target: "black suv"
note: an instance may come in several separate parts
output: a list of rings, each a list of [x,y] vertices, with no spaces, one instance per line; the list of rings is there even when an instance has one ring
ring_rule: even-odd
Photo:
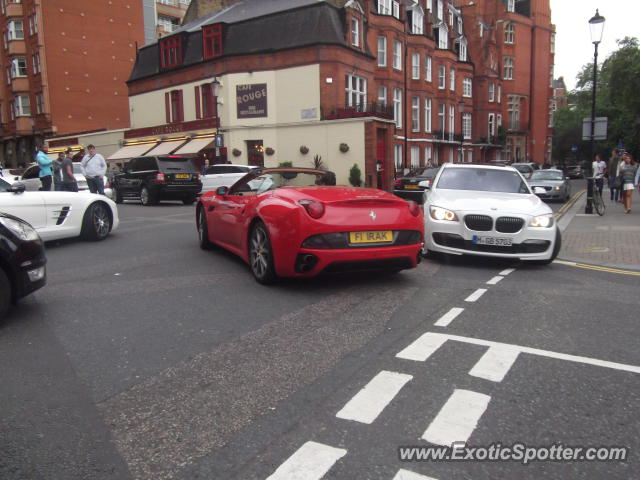
[[[429,189],[439,170],[439,168],[426,167],[415,170],[400,178],[395,181],[393,192],[395,195],[405,199],[410,199],[420,204],[424,204],[424,192]]]
[[[175,155],[153,156],[133,158],[125,165],[123,172],[115,175],[112,180],[113,197],[116,203],[120,203],[125,199],[139,199],[143,205],[152,205],[161,200],[182,200],[184,204],[192,204],[196,199],[202,188],[200,176],[197,169],[189,158]]]
[[[0,319],[3,318],[10,304],[45,285],[46,279],[44,245],[38,234],[27,222],[7,214],[0,213]]]

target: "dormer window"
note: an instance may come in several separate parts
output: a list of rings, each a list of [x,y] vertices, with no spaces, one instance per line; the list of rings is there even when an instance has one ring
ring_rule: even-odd
[[[515,0],[507,0],[507,11],[510,12],[515,12]]]
[[[417,5],[407,10],[407,13],[409,17],[411,26],[411,33],[420,35],[423,34],[424,28],[424,13],[422,9],[419,5]]]
[[[221,56],[223,52],[222,33],[222,24],[216,24],[214,25],[207,25],[202,28],[203,48],[203,59],[212,59]]]
[[[399,2],[395,0],[377,0],[377,6],[378,8],[377,13],[381,15],[386,15],[393,16],[399,19],[400,17],[400,9]]]
[[[448,47],[448,28],[446,24],[442,23],[439,27],[437,31],[438,33],[438,48],[443,49],[447,49]]]
[[[174,35],[174,36],[162,38],[159,42],[160,48],[160,68],[165,69],[175,67],[181,65],[183,61],[182,50],[182,35]]]
[[[351,20],[351,42],[353,46],[359,47],[360,45],[360,23],[358,18],[352,17]]]

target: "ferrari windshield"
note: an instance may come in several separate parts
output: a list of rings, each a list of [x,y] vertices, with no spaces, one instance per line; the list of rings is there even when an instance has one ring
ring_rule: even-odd
[[[534,172],[529,180],[554,180],[563,181],[563,173],[558,170],[540,170]]]
[[[246,190],[247,185],[250,190],[257,194],[283,187],[327,186],[328,185],[335,185],[335,175],[329,171],[293,169],[267,169],[263,174],[251,179],[246,183],[241,180],[232,188],[235,190]]]
[[[442,189],[496,192],[527,194],[531,194],[526,184],[518,173],[511,170],[507,170],[484,168],[446,168],[442,173],[438,181],[437,188]]]

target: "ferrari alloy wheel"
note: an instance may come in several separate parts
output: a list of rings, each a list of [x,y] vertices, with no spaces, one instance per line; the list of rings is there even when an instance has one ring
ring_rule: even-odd
[[[206,215],[203,207],[198,208],[197,221],[197,226],[199,241],[200,248],[204,250],[210,249],[213,245],[209,240],[207,220],[206,219]]]
[[[81,233],[82,238],[86,240],[92,240],[97,241],[102,240],[107,237],[111,229],[111,218],[107,206],[102,202],[95,202],[89,206],[84,216]]]
[[[0,268],[0,319],[2,319],[9,307],[11,300],[11,285],[9,279],[6,274],[2,268]]]
[[[249,253],[251,270],[256,280],[262,284],[269,284],[274,282],[276,278],[273,262],[273,256],[268,233],[264,224],[261,222],[255,224],[251,232],[249,243]]]

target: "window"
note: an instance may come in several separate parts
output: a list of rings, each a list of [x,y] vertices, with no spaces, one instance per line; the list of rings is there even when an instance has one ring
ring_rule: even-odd
[[[467,140],[472,138],[472,117],[471,113],[463,113],[462,118],[462,129],[463,139]]]
[[[504,57],[503,72],[503,79],[508,80],[512,80],[513,78],[513,69],[514,71],[513,58],[511,57]]]
[[[158,3],[166,5],[175,6],[176,4],[176,0],[158,0]]]
[[[36,94],[36,114],[40,115],[44,113],[44,97],[42,92],[40,92]]]
[[[505,24],[504,33],[504,43],[509,44],[514,44],[515,28],[514,24],[512,23],[507,23]]]
[[[7,37],[9,41],[14,40],[20,40],[24,39],[24,35],[23,20],[10,20],[7,25]]]
[[[501,103],[501,94],[502,92],[501,85],[498,85],[497,96],[497,103]]]
[[[32,55],[32,59],[33,73],[34,75],[40,73],[41,69],[40,58],[39,53],[36,53]]]
[[[455,107],[453,104],[449,106],[449,139],[451,142],[454,138],[455,126]]]
[[[495,136],[495,114],[493,113],[489,113],[488,116],[488,138],[489,142],[491,142],[491,138]]]
[[[398,129],[402,129],[402,90],[398,88],[394,88],[393,97],[394,116],[394,120]]]
[[[458,19],[457,20],[458,34],[462,35],[463,33],[463,21],[461,16],[456,18]]]
[[[520,108],[520,101],[518,96],[514,95],[509,95],[508,100],[509,130],[519,130],[520,126],[519,124]]]
[[[402,45],[400,41],[396,40],[394,40],[393,59],[393,68],[398,70],[402,70]]]
[[[432,148],[429,144],[428,146],[425,146],[425,165],[427,166],[431,166],[433,165],[432,160]]]
[[[555,33],[552,33],[550,39],[550,51],[551,53],[555,53]]]
[[[353,46],[355,46],[359,47],[360,45],[360,26],[359,19],[351,17],[351,42]]]
[[[365,78],[350,74],[345,74],[345,106],[358,107],[366,105],[367,101],[366,95],[367,89],[367,82]]]
[[[179,20],[178,18],[162,15],[158,15],[157,22],[157,26],[166,32],[172,32],[179,27]]]
[[[28,95],[17,95],[14,97],[15,117],[22,116],[31,116],[31,111],[29,97]]]
[[[430,133],[432,130],[432,101],[430,98],[426,98],[424,106],[425,106],[425,132]]]
[[[394,147],[394,159],[396,170],[397,172],[401,172],[403,169],[403,151],[402,144],[395,144]]]
[[[178,35],[173,36],[160,39],[160,66],[165,69],[178,66],[182,64],[182,37]]]
[[[218,24],[214,25],[210,25],[202,27],[203,49],[203,59],[209,59],[221,56],[223,52],[222,33],[222,25]]]
[[[472,97],[472,79],[469,77],[465,77],[463,80],[463,96],[466,97]]]
[[[195,87],[196,113],[196,118],[212,118],[217,116],[217,98],[215,95],[215,86],[211,83],[206,83]]]
[[[378,36],[378,66],[383,67],[387,67],[387,40],[385,36]]]
[[[438,48],[443,49],[447,49],[448,47],[448,29],[445,23],[441,24],[438,30]]]
[[[183,94],[182,90],[174,90],[165,93],[165,105],[166,123],[173,123],[182,122],[184,118],[183,101]]]
[[[496,124],[498,130],[501,126],[502,128],[502,116],[501,114],[497,114],[496,119]]]
[[[445,89],[446,73],[446,71],[445,66],[441,65],[439,66],[438,79],[438,88],[441,89]]]
[[[450,69],[450,89],[451,91],[455,91],[455,69],[451,68]]]
[[[411,146],[411,169],[417,169],[420,165],[420,147],[418,146]]]
[[[495,85],[494,83],[490,83],[489,86],[488,101],[490,102],[494,102],[495,100]]]
[[[27,67],[26,58],[22,57],[18,57],[11,60],[11,74],[12,78],[27,77],[28,73]]]
[[[448,14],[449,25],[452,27],[454,26],[454,16],[452,11],[449,11]]]
[[[510,12],[514,12],[515,10],[515,0],[507,0],[507,11]]]
[[[411,33],[419,35],[423,34],[423,27],[424,21],[423,23],[424,16],[422,10],[418,7],[410,10],[411,18]]]
[[[420,54],[418,53],[413,53],[412,56],[412,79],[417,80],[419,80],[420,70]]]
[[[465,62],[467,61],[468,57],[467,43],[466,39],[462,39],[459,43],[459,60]]]
[[[443,103],[439,104],[438,119],[438,125],[439,129],[442,133],[443,137],[446,129],[445,120],[445,105],[446,104]]]
[[[387,94],[387,87],[385,86],[379,86],[378,89],[378,103],[384,106],[386,106],[388,101]]]
[[[412,96],[412,132],[420,132],[420,96]]]
[[[443,0],[437,0],[437,19],[439,20],[443,20]]]
[[[432,80],[432,57],[430,56],[426,56],[425,59],[425,81],[431,82]]]
[[[11,82],[11,67],[7,67],[6,70],[6,76],[7,84],[10,84]]]
[[[399,19],[400,16],[399,11],[399,2],[394,0],[378,0],[377,4],[378,6],[378,14],[385,15],[393,15],[394,17]]]
[[[35,35],[38,31],[37,18],[37,14],[34,14],[29,17],[29,31],[30,35]]]

